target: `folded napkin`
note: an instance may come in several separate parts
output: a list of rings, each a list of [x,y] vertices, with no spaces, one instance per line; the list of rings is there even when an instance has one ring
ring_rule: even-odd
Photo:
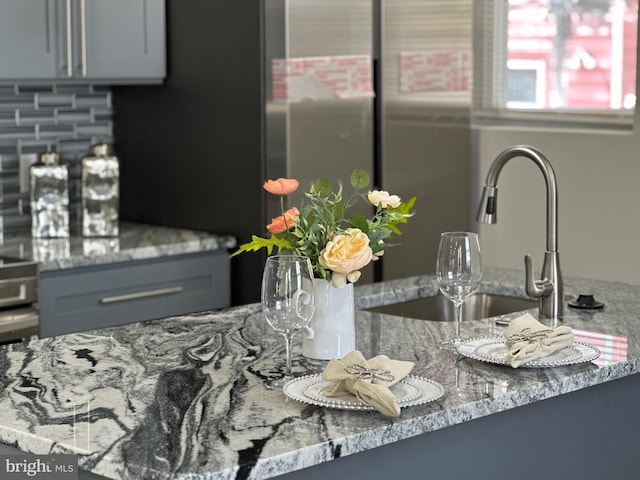
[[[571,327],[567,326],[560,326],[553,328],[548,327],[542,324],[531,315],[527,313],[513,320],[504,332],[509,350],[507,360],[512,367],[516,368],[524,363],[544,357],[573,344],[574,338]]]
[[[353,394],[363,403],[372,407],[387,416],[399,416],[400,410],[394,395],[389,388],[408,375],[414,366],[414,362],[394,360],[389,359],[385,354],[366,360],[360,351],[356,350],[346,355],[341,359],[332,359],[325,368],[322,374],[322,380],[337,382],[331,387],[322,391],[325,396],[339,396],[347,394]]]

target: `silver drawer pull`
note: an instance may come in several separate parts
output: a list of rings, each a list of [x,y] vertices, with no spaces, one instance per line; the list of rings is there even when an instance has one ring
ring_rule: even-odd
[[[181,292],[185,289],[180,286],[176,287],[166,288],[133,293],[107,297],[101,298],[101,303],[111,303],[132,300],[149,297],[167,295]]]
[[[86,77],[87,75],[87,38],[86,15],[85,0],[80,0],[80,10],[81,32],[80,38],[81,42],[80,49],[80,60],[81,76]]]
[[[71,0],[66,0],[66,63],[66,71],[68,77],[71,77],[73,73],[72,66],[72,36],[71,13]]]
[[[0,300],[0,307],[6,306],[10,306],[16,304],[25,302],[27,298],[27,286],[25,283],[21,283],[19,286],[13,285],[0,287],[0,291],[1,295]]]

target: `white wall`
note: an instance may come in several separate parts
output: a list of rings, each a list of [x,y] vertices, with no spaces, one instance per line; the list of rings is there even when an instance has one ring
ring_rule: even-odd
[[[640,285],[640,160],[640,133],[621,134],[519,132],[499,130],[481,130],[474,132],[474,151],[472,186],[472,209],[475,216],[480,190],[492,161],[500,152],[511,145],[528,144],[540,150],[553,165],[557,178],[559,202],[558,228],[559,234],[558,248],[563,275],[622,281]],[[543,177],[537,166],[528,158],[514,158],[503,168],[498,183],[498,223],[494,225],[477,225],[481,240],[484,264],[489,266],[524,269],[524,253],[532,253],[537,272],[541,267],[545,246],[546,193]],[[640,119],[636,114],[636,126]]]

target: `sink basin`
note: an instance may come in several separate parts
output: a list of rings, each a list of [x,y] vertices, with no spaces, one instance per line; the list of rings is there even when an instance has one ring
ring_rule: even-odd
[[[410,318],[435,321],[455,321],[453,303],[443,295],[438,295],[395,304],[370,308],[366,311],[382,313]],[[476,293],[467,299],[463,307],[463,320],[476,320],[530,309],[538,306],[537,300],[483,293]]]

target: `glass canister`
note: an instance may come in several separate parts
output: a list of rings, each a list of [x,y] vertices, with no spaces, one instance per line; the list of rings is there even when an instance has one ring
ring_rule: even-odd
[[[40,163],[33,164],[30,168],[30,193],[32,224],[32,236],[38,238],[69,237],[69,175],[67,165],[61,164],[59,154],[55,152],[46,152],[40,155]]]
[[[82,159],[82,235],[88,237],[113,237],[119,235],[119,158],[114,154],[112,145],[102,143],[93,146],[89,155]]]

